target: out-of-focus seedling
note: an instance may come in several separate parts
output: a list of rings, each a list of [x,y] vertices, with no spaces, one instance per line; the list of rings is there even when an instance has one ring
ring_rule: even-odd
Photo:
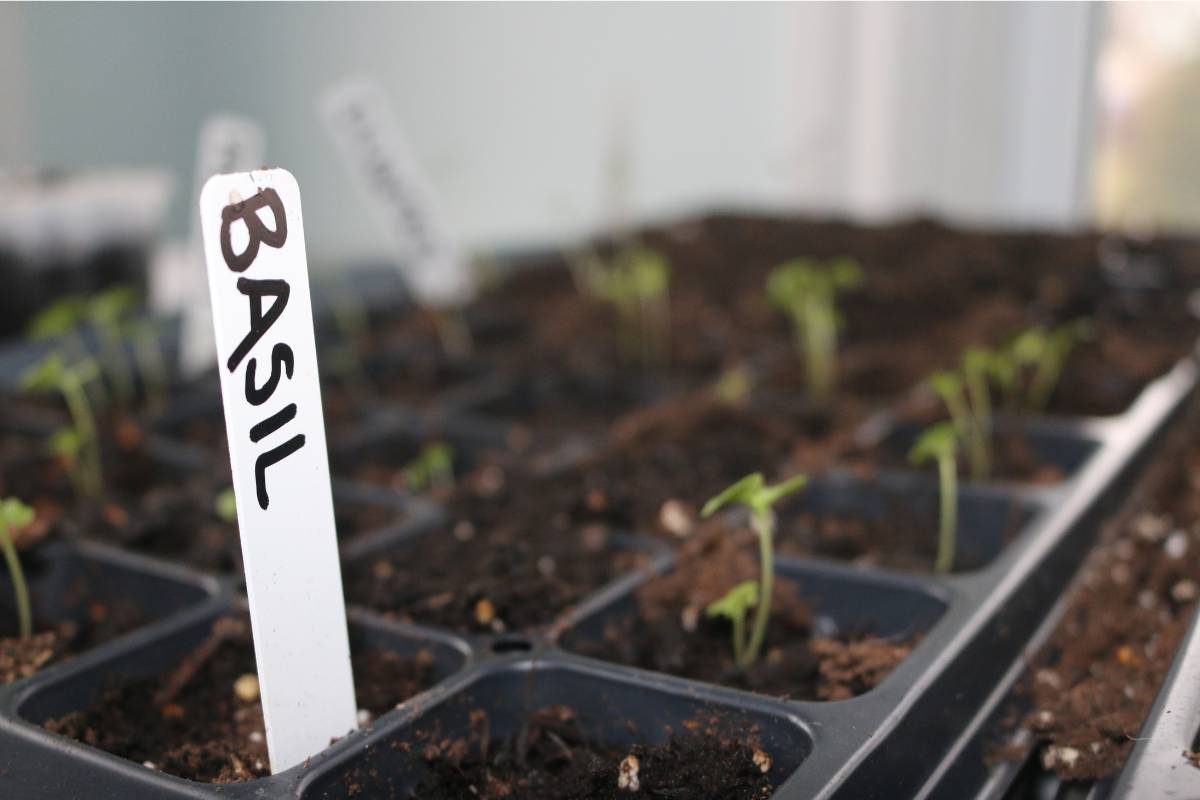
[[[55,301],[40,311],[30,322],[27,329],[27,337],[33,341],[60,340],[70,360],[80,362],[90,357],[82,335],[82,327],[86,320],[89,304],[87,299],[78,295],[69,295]],[[107,403],[107,392],[102,382],[97,381],[90,384],[88,388],[89,395],[98,405],[102,406]]]
[[[34,510],[15,498],[0,499],[0,543],[12,582],[17,612],[20,638],[27,639],[32,635],[32,612],[27,584],[14,541],[14,535],[16,531],[30,524],[34,519]]]
[[[1069,356],[1076,346],[1092,337],[1095,331],[1088,320],[1076,320],[1049,331],[1039,327],[1027,329],[1015,338],[1010,348],[1010,353],[1017,370],[1024,372],[1032,371],[1023,405],[1029,410],[1037,412],[1045,409],[1058,384]]]
[[[753,390],[753,379],[748,369],[742,366],[736,366],[725,370],[720,376],[714,386],[713,390],[718,400],[724,405],[736,407],[742,407],[747,403]]]
[[[823,404],[830,401],[836,378],[837,332],[840,322],[836,303],[838,294],[861,287],[863,280],[862,270],[857,261],[841,257],[825,263],[803,258],[789,261],[775,268],[768,277],[766,291],[769,303],[787,314],[792,323],[798,349],[804,354],[809,390],[816,401]]]
[[[994,380],[1002,386],[1011,378],[1011,364],[1003,354],[980,348],[971,348],[964,353],[960,371],[937,371],[928,378],[929,385],[944,403],[957,436],[965,443],[972,479],[986,480],[991,476],[993,447],[993,406],[990,393],[990,383]]]
[[[405,481],[409,489],[419,492],[428,490],[452,488],[454,484],[453,451],[449,445],[443,442],[435,442],[424,447],[419,455],[404,468]]]
[[[940,573],[949,573],[953,568],[955,557],[957,530],[957,453],[959,441],[958,433],[952,422],[944,422],[935,425],[924,431],[911,448],[909,458],[915,464],[921,464],[933,459],[938,466],[940,490],[940,517],[938,546],[934,569]]]
[[[52,437],[51,448],[61,455],[70,456],[68,466],[74,474],[73,483],[87,497],[98,497],[102,490],[103,482],[99,442],[95,418],[85,387],[99,377],[99,369],[91,358],[68,367],[60,352],[54,352],[23,374],[22,387],[27,390],[42,392],[57,392],[63,397],[72,420],[71,435],[60,430]]]
[[[115,286],[101,293],[90,300],[87,307],[87,319],[97,331],[101,345],[104,370],[111,382],[116,400],[127,405],[134,400],[135,388],[132,370],[125,356],[125,347],[123,335],[126,320],[138,307],[140,301],[137,291],[127,286]]]
[[[620,249],[609,264],[597,258],[586,261],[585,272],[581,280],[586,280],[589,294],[609,303],[616,309],[618,317],[618,339],[623,355],[630,360],[638,360],[646,368],[666,362],[670,349],[670,266],[665,256],[645,246],[633,245]]]
[[[751,515],[751,524],[759,543],[760,569],[759,580],[740,583],[718,600],[710,604],[706,610],[709,617],[726,617],[733,624],[733,644],[735,664],[738,669],[744,671],[754,664],[761,649],[770,616],[774,578],[773,543],[775,523],[774,505],[782,499],[804,488],[807,482],[807,476],[799,475],[773,486],[766,486],[762,473],[752,473],[733,484],[706,502],[701,513],[705,518],[726,506],[738,504],[747,508]],[[753,628],[747,641],[745,634],[745,616],[750,607],[756,608]]]
[[[214,511],[219,519],[227,523],[233,524],[237,522],[237,511],[236,496],[233,488],[227,488],[218,493],[214,501]]]

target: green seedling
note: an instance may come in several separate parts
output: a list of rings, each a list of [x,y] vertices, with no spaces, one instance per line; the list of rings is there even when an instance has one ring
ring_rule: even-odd
[[[375,387],[360,356],[366,347],[369,337],[369,317],[367,309],[355,288],[345,276],[340,274],[326,285],[334,321],[339,333],[339,344],[327,348],[323,353],[322,364],[328,364],[332,371],[341,378],[348,390],[361,397],[374,395]]]
[[[990,476],[992,459],[993,424],[989,380],[993,373],[993,355],[990,351],[979,348],[971,348],[964,353],[962,371],[971,409],[970,454],[973,476],[978,480],[985,480]]]
[[[798,350],[804,354],[809,390],[818,403],[826,403],[831,399],[836,377],[837,332],[840,322],[836,302],[838,294],[861,287],[863,280],[862,270],[856,261],[848,258],[838,258],[824,264],[810,259],[794,259],[775,268],[768,277],[766,288],[767,298],[772,305],[786,313],[791,320]]]
[[[89,357],[88,349],[84,342],[81,331],[86,320],[88,309],[88,300],[82,296],[72,295],[56,300],[38,313],[28,325],[27,336],[34,341],[60,340],[72,361],[81,362]],[[89,386],[89,394],[100,407],[107,403],[107,392],[102,382],[96,381]]]
[[[153,409],[160,409],[166,405],[169,386],[169,376],[158,326],[153,319],[146,317],[137,317],[126,324],[125,329],[133,345],[134,358],[141,376],[147,403]]]
[[[1078,320],[1048,331],[1041,327],[1027,329],[1017,336],[1010,347],[1010,355],[1018,372],[1033,372],[1024,401],[1026,408],[1033,411],[1044,410],[1057,387],[1068,358],[1077,345],[1093,336],[1093,327],[1087,320]]]
[[[804,488],[807,482],[806,476],[800,475],[773,486],[767,486],[761,473],[752,473],[730,486],[707,502],[702,509],[702,516],[707,518],[722,508],[731,505],[742,505],[750,511],[752,527],[759,539],[760,573],[757,585],[752,581],[738,584],[721,598],[708,606],[706,613],[711,617],[726,617],[733,624],[733,648],[736,667],[743,672],[755,663],[765,636],[771,609],[774,577],[773,544],[775,521],[773,506],[782,499]],[[750,607],[756,608],[753,628],[747,641],[745,635],[745,617]],[[747,589],[747,583],[754,589]]]
[[[126,286],[117,286],[104,291],[91,299],[87,306],[86,317],[96,330],[100,339],[104,368],[112,384],[115,397],[118,402],[129,405],[134,398],[135,390],[133,372],[125,356],[123,332],[126,320],[139,307],[140,299],[138,291]]]
[[[623,355],[630,360],[638,360],[646,368],[665,362],[669,353],[670,329],[670,267],[665,255],[639,244],[622,248],[608,265],[600,261],[589,261],[582,280],[586,280],[589,294],[611,304],[616,310],[618,318],[618,338]]]
[[[237,522],[237,508],[235,492],[232,488],[227,488],[218,493],[214,501],[214,511],[219,519],[227,523],[233,524]]]
[[[33,509],[14,498],[0,499],[0,548],[2,548],[12,582],[17,609],[20,637],[27,640],[32,634],[32,613],[29,592],[14,541],[14,536],[16,531],[32,523],[35,515]]]
[[[437,442],[426,446],[417,457],[404,468],[406,484],[411,489],[418,492],[433,489],[454,487],[453,450],[447,443]]]
[[[73,483],[87,497],[99,497],[103,484],[97,424],[86,390],[87,385],[99,377],[99,369],[91,358],[68,367],[61,353],[54,352],[28,370],[22,377],[22,387],[30,391],[57,392],[63,397],[72,420],[73,437],[58,431],[52,438],[51,448],[70,457],[68,464],[74,474]]]
[[[714,387],[714,391],[717,398],[721,403],[729,406],[738,407],[744,406],[748,401],[753,390],[753,377],[745,366],[736,366],[725,370],[718,379]]]
[[[954,566],[957,530],[957,452],[959,444],[959,436],[953,422],[942,422],[925,430],[910,449],[909,460],[918,465],[934,459],[938,467],[940,488],[940,514],[939,535],[935,569],[938,573],[949,573]]]

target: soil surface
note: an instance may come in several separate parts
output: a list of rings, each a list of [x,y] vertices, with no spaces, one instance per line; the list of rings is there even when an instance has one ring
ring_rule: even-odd
[[[554,488],[545,482],[507,473],[495,465],[481,470],[461,485],[447,503],[448,522],[344,567],[347,600],[407,620],[464,631],[499,633],[540,627],[553,621],[575,604],[621,574],[642,567],[647,557],[640,551],[628,549],[615,534],[599,526],[579,527],[565,515],[552,513],[562,503],[548,493]]]
[[[1200,448],[1193,432],[1190,443],[1175,442],[1147,474],[1120,516],[1106,527],[1102,543],[1089,558],[1076,583],[1071,604],[1049,643],[1037,657],[1022,690],[1033,706],[1024,719],[1024,728],[1035,737],[1043,765],[1068,781],[1100,779],[1115,774],[1123,765],[1162,683],[1193,614],[1200,591],[1200,563],[1194,555],[1200,550],[1200,482]]]
[[[850,432],[850,425],[840,412],[832,416],[801,411],[791,415],[761,413],[753,408],[722,403],[706,393],[667,401],[623,419],[612,431],[607,449],[558,480],[575,493],[570,512],[578,521],[600,523],[614,529],[679,537],[691,531],[699,508],[712,496],[751,472],[764,472],[769,481],[818,468],[827,463]]]
[[[796,699],[840,700],[862,694],[876,685],[911,652],[913,642],[893,642],[860,631],[845,639],[828,639],[815,634],[813,612],[799,597],[798,586],[786,578],[776,577],[771,614],[762,652],[756,664],[744,673],[734,666],[729,621],[709,618],[704,610],[738,583],[759,577],[754,534],[721,521],[706,525],[681,548],[678,565],[665,576],[648,581],[636,591],[637,613],[614,618],[606,625],[600,641],[579,640],[571,648],[595,657],[676,675]]]
[[[261,709],[254,680],[246,689],[238,682],[257,673],[248,621],[225,619],[214,624],[213,635],[177,663],[172,670],[155,678],[131,681],[109,692],[90,707],[44,723],[45,728],[164,772],[195,781],[229,783],[270,775]],[[352,652],[358,705],[377,717],[434,683],[433,656],[424,652],[411,659],[387,651],[370,650]]]
[[[729,739],[704,729],[703,723],[664,744],[621,747],[588,739],[574,709],[554,705],[535,712],[517,735],[503,739],[491,738],[489,716],[481,710],[472,713],[470,733],[464,738],[428,743],[420,752],[431,774],[408,796],[413,800],[458,800],[477,797],[483,800],[623,800],[634,797],[686,800],[766,800],[774,791],[772,780],[759,765],[769,766],[770,755],[750,742]],[[358,788],[370,797],[370,783]],[[624,773],[627,789],[618,788]]]
[[[806,510],[802,493],[799,499],[779,510],[776,549],[781,554],[800,557],[813,556],[851,562],[863,566],[878,567],[931,573],[936,561],[939,523],[936,507],[931,504],[927,514],[898,502],[888,503],[884,512],[869,515],[844,513],[817,513]],[[981,569],[1002,551],[986,552],[959,538],[953,571],[960,572]],[[1009,509],[1002,535],[1002,547],[1019,533],[1023,517],[1019,507],[1015,503]]]

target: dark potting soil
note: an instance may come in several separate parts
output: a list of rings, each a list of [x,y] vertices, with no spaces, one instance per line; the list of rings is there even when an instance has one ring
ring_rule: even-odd
[[[261,706],[255,688],[243,695],[234,689],[240,678],[257,673],[248,622],[238,619],[223,619],[214,624],[212,636],[187,655],[169,672],[154,678],[130,681],[104,695],[89,708],[43,722],[45,728],[163,772],[196,781],[226,783],[253,779],[270,775]],[[409,658],[387,651],[369,650],[352,653],[358,706],[377,717],[433,684],[433,657],[425,652]]]
[[[987,480],[1036,485],[1053,485],[1064,480],[1065,474],[1059,465],[1042,461],[1026,436],[1018,431],[998,431],[992,437],[991,469]],[[909,439],[905,437],[888,438],[876,447],[852,448],[841,457],[844,463],[859,474],[874,475],[881,469],[900,470],[916,469],[929,473],[936,481],[937,465],[933,461],[914,466],[909,457]],[[973,480],[969,455],[965,444],[959,447],[958,472],[960,481]]]
[[[407,620],[459,630],[494,633],[530,629],[550,623],[582,599],[623,573],[645,564],[646,556],[624,548],[614,534],[600,527],[576,526],[567,515],[554,512],[564,501],[553,496],[554,484],[510,475],[496,465],[489,465],[475,473],[455,491],[447,506],[448,522],[344,567],[346,592],[349,601]]]
[[[163,485],[145,492],[129,515],[118,518],[103,518],[87,531],[90,536],[115,542],[135,551],[186,564],[206,571],[227,574],[242,574],[241,547],[236,521],[227,521],[217,514],[215,506],[218,491],[209,476],[198,476],[174,485]],[[339,542],[343,546],[363,535],[403,523],[406,517],[402,510],[385,505],[359,505],[335,501],[335,521]]]
[[[1122,767],[1169,669],[1175,653],[1193,615],[1200,590],[1200,564],[1194,556],[1200,548],[1200,484],[1200,449],[1193,436],[1185,448],[1169,446],[1140,484],[1124,511],[1105,528],[1101,544],[1089,557],[1076,582],[1071,603],[1048,644],[1036,659],[1020,691],[1032,705],[1022,724],[1039,745],[1042,764],[1067,781],[1099,779],[1115,774]]]
[[[682,546],[677,566],[664,576],[647,581],[636,591],[637,612],[617,617],[605,625],[602,640],[581,640],[571,646],[586,655],[679,676],[803,700],[841,700],[862,694],[881,682],[911,651],[913,642],[891,642],[864,631],[850,632],[844,639],[830,639],[815,634],[813,612],[799,597],[797,585],[777,574],[766,637],[757,663],[744,673],[734,666],[730,623],[726,620],[709,618],[704,610],[739,582],[758,578],[759,571],[754,534],[719,522],[706,525]]]
[[[803,494],[800,499],[779,512],[776,548],[782,554],[801,557],[813,556],[852,562],[859,565],[925,572],[933,571],[937,553],[939,522],[935,508],[926,514],[891,503],[883,514],[868,516],[839,513],[814,513],[803,510]],[[996,553],[977,554],[959,544],[953,570],[959,572],[983,568]],[[1019,532],[1023,517],[1019,506],[1013,504],[1009,509],[1003,539],[1006,544]]]
[[[80,610],[75,619],[56,623],[35,621],[34,634],[27,639],[22,639],[6,629],[0,639],[0,685],[30,677],[48,666],[63,661],[114,639],[136,628],[145,621],[145,614],[133,600],[108,602],[97,600],[85,601],[95,594],[95,590],[84,578],[68,589],[67,601],[77,600]],[[4,613],[5,619],[15,619],[15,612],[6,608]]]
[[[820,413],[796,415],[765,413],[746,407],[724,404],[706,393],[667,401],[624,418],[613,430],[606,450],[558,480],[575,493],[570,512],[578,521],[596,522],[617,529],[679,537],[692,529],[698,509],[712,496],[751,472],[763,472],[769,481],[823,467],[848,438],[852,430],[853,411],[844,405],[831,416]]]
[[[481,800],[624,800],[631,797],[689,800],[766,800],[775,790],[768,774],[772,757],[751,741],[726,738],[699,721],[686,726],[691,729],[664,744],[617,747],[588,739],[574,709],[552,705],[534,712],[518,734],[501,739],[491,737],[489,716],[480,709],[471,714],[471,730],[465,738],[431,741],[420,750],[431,774],[409,795],[410,800],[458,800],[477,797]],[[363,796],[372,796],[370,782],[359,784],[351,776],[348,788],[358,787]]]

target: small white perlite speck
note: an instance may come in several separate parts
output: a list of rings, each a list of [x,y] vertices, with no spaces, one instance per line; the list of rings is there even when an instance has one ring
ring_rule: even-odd
[[[299,190],[293,176],[282,168],[213,176],[201,191],[200,211],[228,441],[268,751],[273,773],[299,764],[355,728],[357,718],[326,447]]]

